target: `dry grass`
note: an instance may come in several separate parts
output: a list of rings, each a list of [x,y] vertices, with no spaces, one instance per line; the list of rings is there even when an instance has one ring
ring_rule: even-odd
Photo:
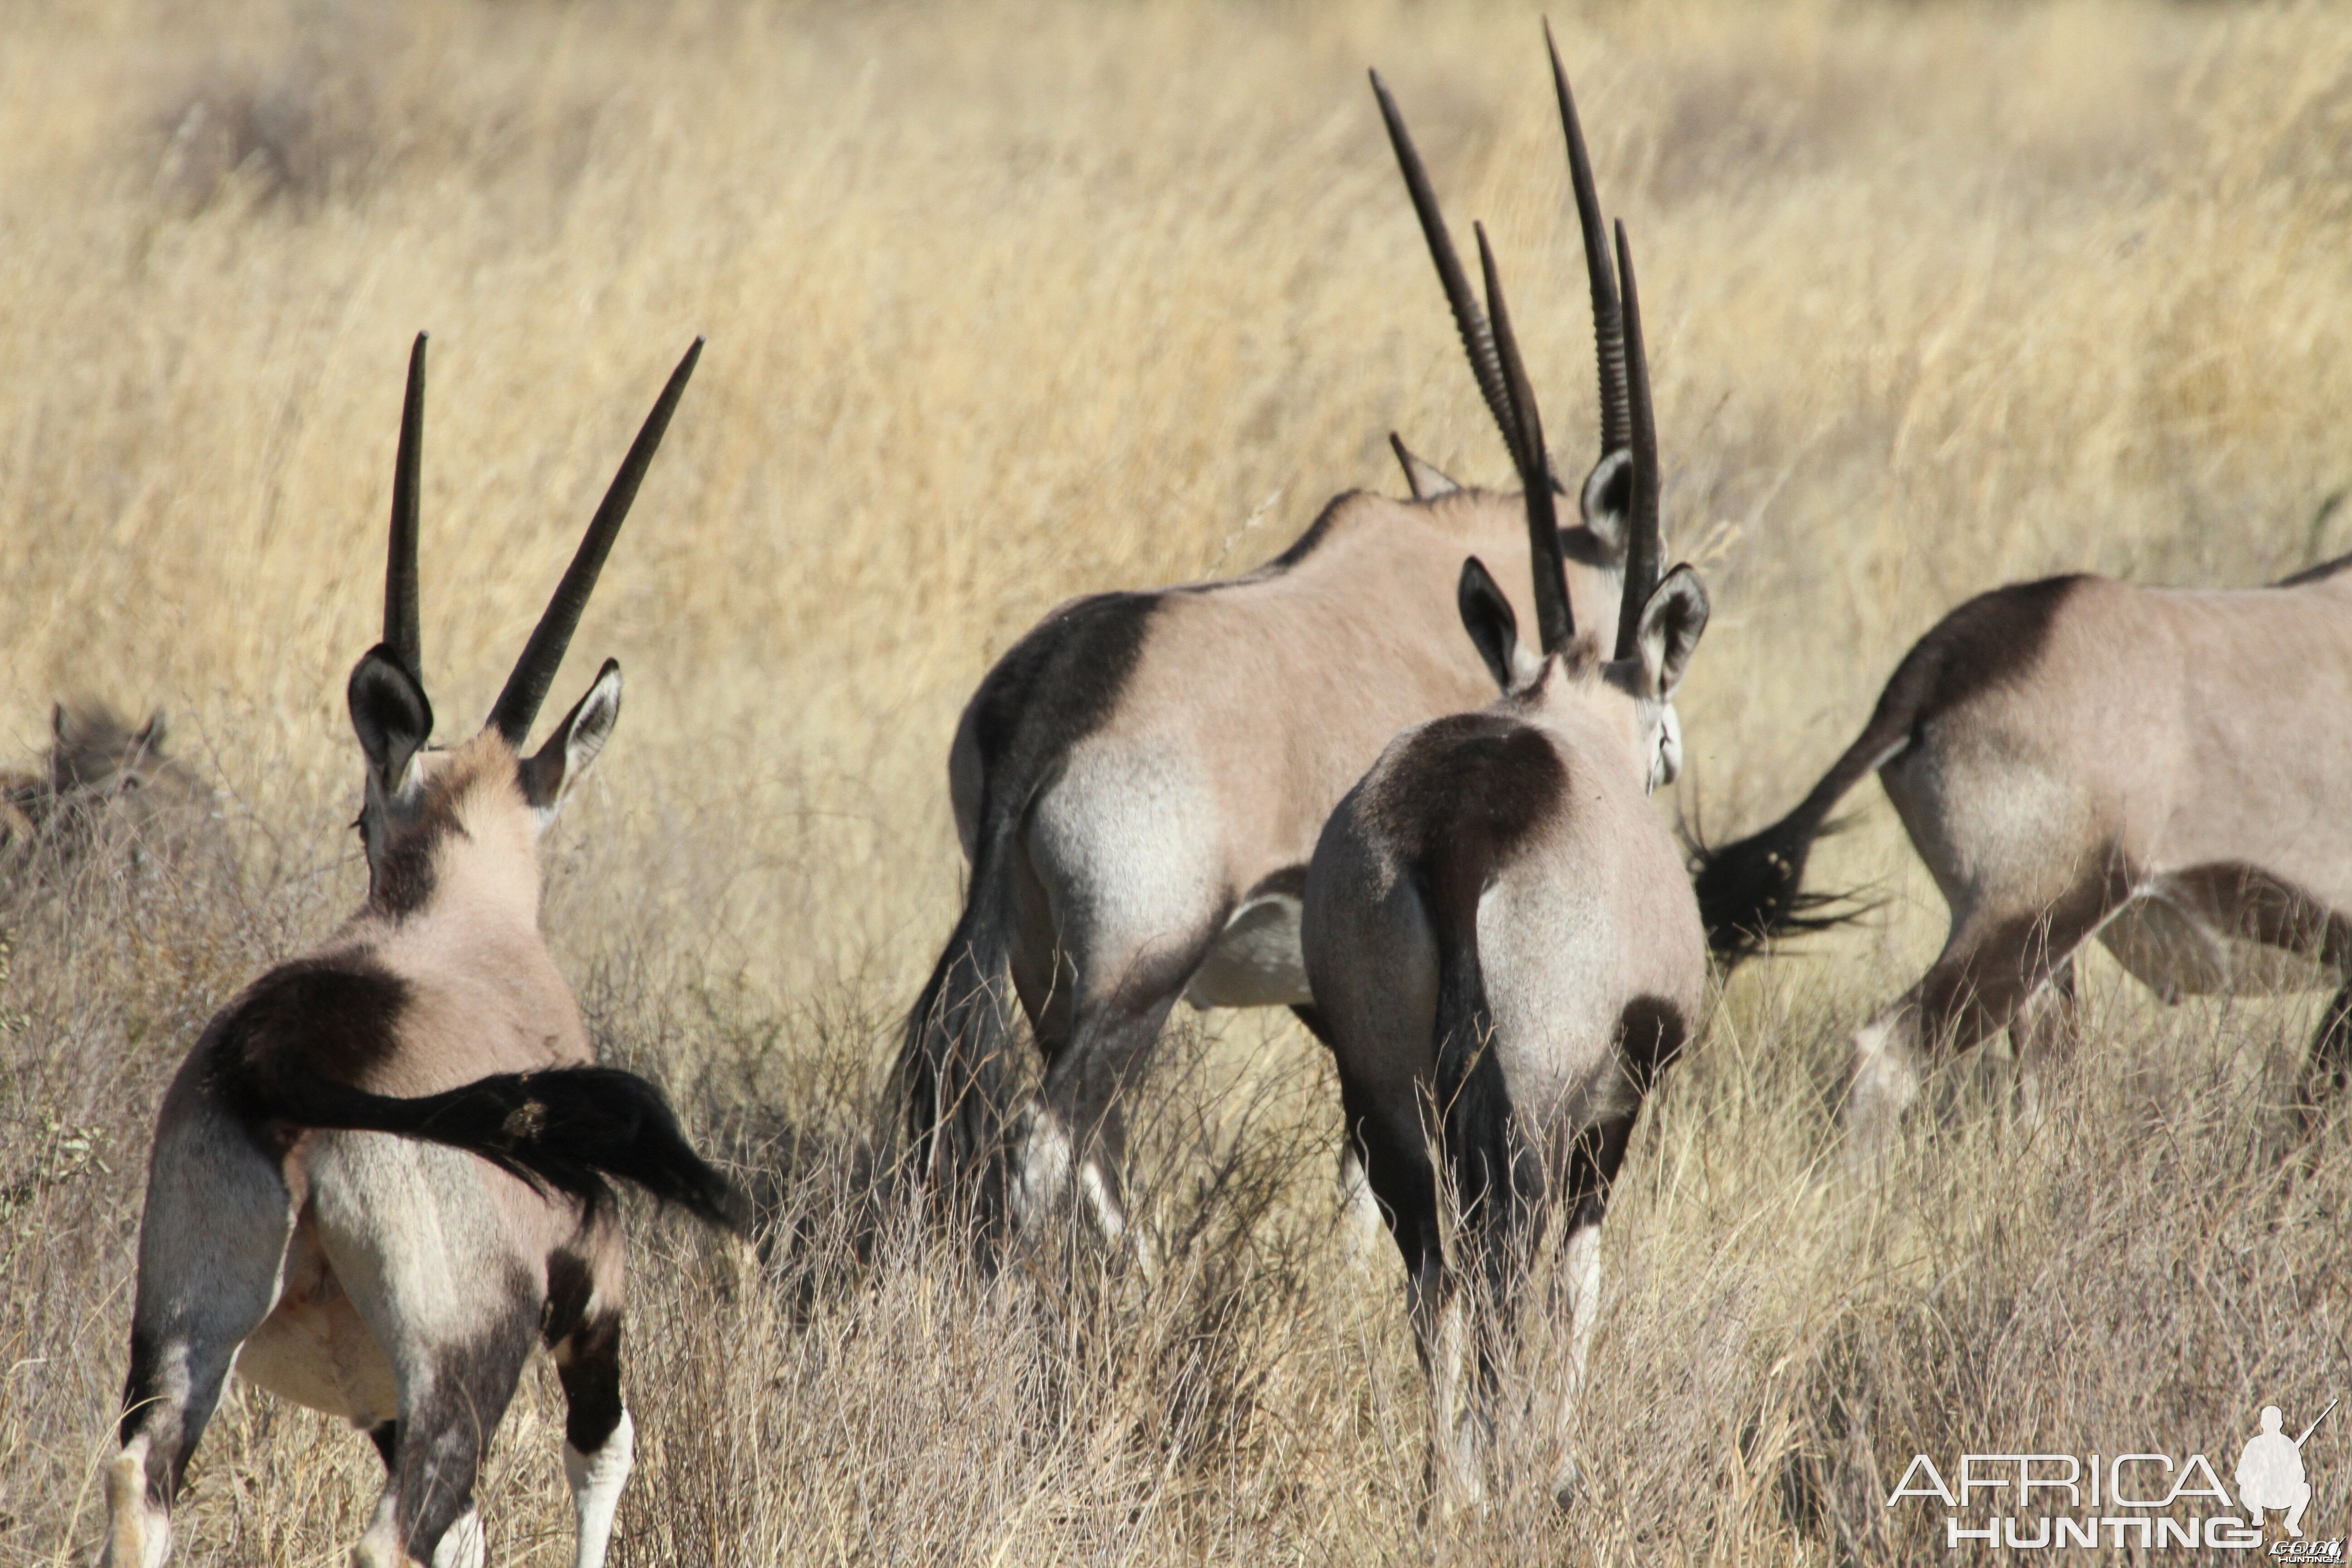
[[[402,353],[419,325],[436,331],[425,538],[426,673],[450,730],[488,701],[634,422],[692,331],[712,344],[579,645],[629,668],[623,737],[553,852],[547,922],[610,1053],[661,1073],[759,1173],[781,1237],[767,1278],[732,1297],[677,1226],[639,1225],[638,1474],[622,1510],[619,1562],[1901,1561],[1922,1520],[1878,1506],[1910,1454],[2139,1443],[2232,1454],[2263,1400],[2315,1411],[2352,1366],[2352,1146],[2340,1127],[2290,1158],[2276,1102],[2316,998],[2162,1010],[2095,963],[2092,1045],[2047,1138],[2017,1136],[1987,1068],[1955,1072],[1939,1135],[1871,1199],[1836,1179],[1829,1104],[1845,1030],[1916,971],[1940,914],[1876,802],[1821,871],[1890,889],[1886,921],[1743,974],[1644,1125],[1612,1226],[1612,1274],[1580,1438],[1588,1496],[1564,1521],[1516,1497],[1481,1522],[1420,1521],[1420,1390],[1388,1255],[1352,1264],[1335,1231],[1329,1070],[1287,1024],[1219,1015],[1171,1042],[1140,1160],[1176,1263],[1152,1291],[1090,1259],[1044,1259],[987,1292],[863,1194],[858,1175],[887,1035],[950,920],[960,876],[940,765],[956,708],[992,657],[1066,593],[1229,572],[1275,552],[1334,489],[1396,484],[1381,443],[1391,426],[1465,478],[1506,469],[1449,336],[1360,74],[1384,66],[1458,216],[1490,219],[1560,449],[1590,449],[1586,326],[1533,16],[1465,6],[179,4],[60,0],[11,10],[0,96],[0,753],[32,752],[60,690],[171,705],[181,746],[220,783],[223,826],[162,875],[91,863],[11,910],[0,1015],[0,1564],[63,1563],[95,1539],[150,1112],[200,1021],[256,968],[321,932],[360,890],[342,677],[371,637]],[[2055,567],[2247,584],[2351,546],[2352,16],[2324,7],[1769,6],[1698,0],[1560,14],[1606,197],[1639,244],[1678,543],[1705,561],[1719,607],[1684,715],[1711,826],[1755,822],[1834,754],[1902,647],[1965,593]],[[340,1562],[377,1485],[365,1443],[253,1394],[226,1405],[195,1464],[184,1562]],[[552,1379],[533,1373],[499,1443],[483,1502],[500,1560],[567,1561]],[[2338,1420],[2310,1448],[2323,1534],[2352,1515],[2352,1445]]]

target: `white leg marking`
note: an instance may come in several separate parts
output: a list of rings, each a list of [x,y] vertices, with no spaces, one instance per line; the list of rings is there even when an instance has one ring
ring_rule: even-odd
[[[431,1568],[483,1568],[486,1558],[486,1538],[478,1508],[471,1505],[445,1532],[433,1555]]]
[[[1601,1279],[1600,1225],[1582,1226],[1569,1237],[1560,1263],[1566,1278],[1570,1322],[1568,1366],[1552,1413],[1552,1439],[1559,1452],[1551,1480],[1554,1500],[1564,1506],[1571,1500],[1580,1478],[1570,1443],[1572,1424],[1585,1376],[1590,1346],[1597,1317]]]
[[[1099,1232],[1107,1241],[1116,1244],[1127,1238],[1128,1226],[1123,1210],[1113,1197],[1109,1186],[1097,1162],[1089,1157],[1079,1167],[1079,1184],[1090,1215]]]
[[[394,1516],[395,1495],[388,1483],[368,1528],[352,1552],[351,1568],[409,1568],[409,1561],[396,1532]]]
[[[1377,1257],[1385,1226],[1364,1168],[1352,1144],[1345,1144],[1341,1150],[1339,1173],[1341,1193],[1343,1247],[1350,1262],[1363,1262]]]
[[[1113,1247],[1128,1244],[1147,1284],[1158,1278],[1160,1261],[1152,1240],[1142,1228],[1131,1226],[1122,1205],[1117,1200],[1109,1179],[1097,1159],[1090,1157],[1080,1163],[1077,1181],[1089,1215],[1100,1236]]]
[[[577,1530],[575,1568],[603,1568],[619,1497],[634,1465],[634,1422],[625,1407],[614,1430],[595,1455],[583,1456],[567,1442],[563,1451],[564,1470],[572,1493]]]
[[[1439,1489],[1441,1512],[1450,1514],[1463,1508],[1482,1509],[1486,1499],[1477,1437],[1478,1413],[1460,1408],[1464,1369],[1468,1353],[1469,1324],[1462,1293],[1456,1290],[1441,1309],[1431,1369],[1431,1438]]]
[[[1912,1037],[1916,1031],[1916,1011],[1907,1004],[1900,1004],[1855,1033],[1853,1073],[1846,1118],[1852,1157],[1859,1167],[1868,1170],[1891,1142],[1904,1114],[1918,1097],[1919,1084]]]
[[[104,1486],[110,1518],[106,1548],[100,1561],[104,1568],[159,1568],[168,1556],[170,1546],[169,1512],[150,1503],[146,1489],[146,1464],[150,1443],[144,1433],[133,1438],[105,1468]]]
[[[1020,1168],[1014,1180],[1012,1196],[1015,1221],[1024,1226],[1037,1223],[1062,1201],[1068,1189],[1073,1154],[1071,1142],[1045,1106],[1034,1106],[1024,1143]]]

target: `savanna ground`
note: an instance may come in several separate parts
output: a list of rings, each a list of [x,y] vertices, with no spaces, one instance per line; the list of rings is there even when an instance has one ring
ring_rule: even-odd
[[[32,756],[58,693],[172,708],[178,747],[217,785],[217,824],[178,858],[104,854],[11,905],[0,1017],[0,1564],[66,1563],[96,1541],[152,1108],[202,1020],[257,968],[323,933],[362,891],[343,677],[373,635],[401,363],[414,331],[436,333],[425,486],[425,664],[448,735],[482,712],[659,378],[695,331],[711,342],[555,698],[611,652],[631,681],[619,740],[551,842],[546,924],[608,1056],[659,1075],[772,1208],[767,1273],[730,1293],[700,1238],[640,1212],[631,1389],[641,1445],[616,1562],[1898,1562],[1943,1548],[1929,1510],[1881,1504],[1913,1452],[2203,1450],[2225,1468],[2269,1401],[2297,1425],[2352,1384],[2352,1135],[2295,1142],[2284,1106],[2319,995],[2161,1008],[2102,958],[2088,965],[2089,1043],[2043,1136],[2009,1123],[1997,1062],[1949,1074],[1938,1131],[1870,1193],[1840,1176],[1832,1110],[1846,1031],[1917,972],[1942,911],[1873,786],[1816,875],[1884,895],[1871,921],[1741,973],[1646,1120],[1620,1188],[1573,1512],[1515,1493],[1480,1520],[1421,1517],[1421,1391],[1387,1244],[1354,1263],[1336,1223],[1334,1080],[1311,1041],[1274,1016],[1208,1016],[1171,1034],[1135,1163],[1173,1262],[1152,1289],[1094,1258],[1034,1261],[984,1289],[863,1186],[894,1034],[960,895],[942,765],[957,708],[993,656],[1066,595],[1231,573],[1275,552],[1339,489],[1400,486],[1382,443],[1391,427],[1465,479],[1506,479],[1393,174],[1361,71],[1381,65],[1413,120],[1456,223],[1489,221],[1559,451],[1591,450],[1588,322],[1535,14],[1500,5],[54,3],[11,6],[0,83],[0,751]],[[1560,8],[1604,198],[1639,247],[1676,548],[1706,569],[1718,610],[1682,704],[1693,766],[1673,804],[1718,835],[1775,815],[1850,736],[1900,650],[1967,593],[2057,569],[2251,584],[2352,546],[2352,14],[2323,7],[1695,4]],[[232,1394],[197,1458],[179,1530],[186,1563],[337,1563],[365,1521],[380,1474],[368,1445],[320,1416]],[[529,1373],[481,1493],[499,1561],[569,1562],[553,1377]],[[2352,1524],[2352,1425],[2338,1414],[2308,1447],[2318,1534]]]

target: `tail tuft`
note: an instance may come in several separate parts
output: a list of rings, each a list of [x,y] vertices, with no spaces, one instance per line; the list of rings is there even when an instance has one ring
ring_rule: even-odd
[[[1443,1131],[1444,1159],[1459,1214],[1465,1263],[1484,1278],[1492,1308],[1508,1316],[1516,1261],[1541,1237],[1546,1184],[1544,1168],[1520,1131],[1495,1039],[1496,1026],[1486,987],[1475,924],[1487,871],[1485,856],[1457,854],[1423,869],[1423,883],[1436,937],[1439,986],[1435,1010],[1434,1092]]]
[[[973,873],[965,908],[907,1023],[896,1072],[909,1165],[916,1181],[942,1196],[953,1211],[967,1212],[992,1232],[1003,1222],[1009,1166],[1004,1102],[1013,1034],[1006,994],[1011,933],[996,855],[985,848]]]
[[[1819,837],[1838,832],[1843,824],[1816,825],[1801,808],[1778,824],[1727,846],[1711,848],[1687,829],[1693,883],[1712,953],[1727,969],[1760,952],[1769,941],[1794,934],[1831,929],[1857,921],[1879,902],[1850,891],[1807,891],[1801,887],[1811,847]]]
[[[745,1235],[751,1218],[743,1193],[693,1150],[660,1089],[644,1079],[617,1068],[581,1067],[487,1078],[453,1091],[415,1101],[421,1112],[415,1135],[467,1148],[538,1186],[553,1188],[592,1205],[611,1201],[606,1177],[619,1178],[719,1227]]]

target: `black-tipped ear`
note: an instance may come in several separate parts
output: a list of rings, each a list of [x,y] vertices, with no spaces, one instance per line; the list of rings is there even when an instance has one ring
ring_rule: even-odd
[[[1509,691],[1517,642],[1516,616],[1505,595],[1480,561],[1473,555],[1465,562],[1457,585],[1457,605],[1464,626],[1501,690]]]
[[[1641,613],[1636,648],[1653,693],[1669,700],[1682,682],[1689,658],[1707,623],[1710,611],[1709,598],[1695,569],[1686,563],[1678,564],[1662,579],[1644,603]]]
[[[435,720],[426,695],[388,645],[379,644],[361,658],[350,678],[347,695],[353,724],[373,777],[383,795],[397,795],[415,752],[428,742]]]
[[[622,679],[618,661],[607,658],[588,691],[562,720],[539,752],[520,765],[520,782],[528,803],[543,815],[551,816],[571,790],[586,774],[612,733],[621,707]]]
[[[1583,485],[1580,500],[1583,522],[1621,562],[1625,554],[1633,500],[1633,467],[1631,450],[1621,448],[1605,455],[1590,472]]]
[[[1391,432],[1390,443],[1404,471],[1410,491],[1414,500],[1424,501],[1458,491],[1461,488],[1457,481],[1410,450],[1396,433]]]
[[[133,737],[133,747],[142,752],[152,752],[160,750],[167,736],[167,717],[164,710],[159,707],[151,712],[150,717]]]

